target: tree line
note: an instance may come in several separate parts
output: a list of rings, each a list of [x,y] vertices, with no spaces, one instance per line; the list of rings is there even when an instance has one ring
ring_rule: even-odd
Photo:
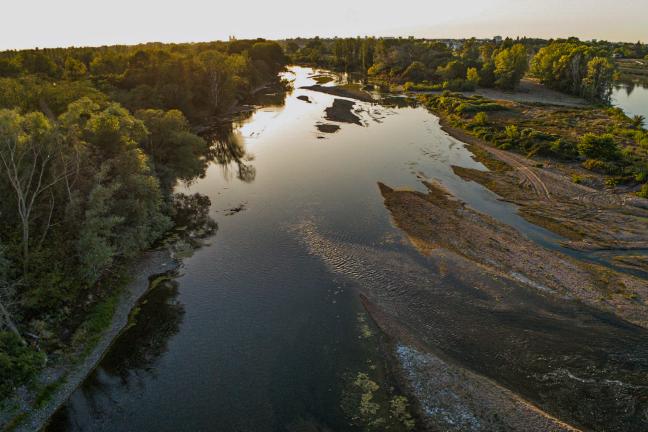
[[[355,72],[387,83],[404,84],[406,90],[453,90],[460,91],[473,90],[477,87],[515,89],[527,72],[548,86],[560,91],[580,96],[596,102],[609,103],[612,85],[616,77],[616,66],[612,57],[619,55],[619,50],[638,55],[648,50],[648,46],[638,43],[633,45],[625,44],[614,44],[603,41],[584,42],[574,38],[563,40],[547,40],[525,38],[496,40],[478,40],[474,38],[460,41],[446,41],[409,38],[347,38],[325,39],[316,38],[283,41],[287,53],[295,62],[317,65],[347,72]]]
[[[211,156],[210,144],[192,131],[191,125],[206,122],[212,117],[225,114],[238,102],[249,97],[259,87],[276,80],[277,72],[287,64],[280,45],[260,39],[196,44],[154,44],[89,48],[43,49],[0,52],[0,195],[0,323],[0,397],[5,396],[42,366],[46,354],[62,349],[91,306],[111,295],[111,281],[120,264],[136,256],[155,242],[172,226],[177,207],[172,190],[178,179],[189,180],[203,173]],[[185,208],[188,198],[178,197]]]

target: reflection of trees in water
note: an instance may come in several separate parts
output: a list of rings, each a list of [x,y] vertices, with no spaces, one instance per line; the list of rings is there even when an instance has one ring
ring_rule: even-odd
[[[174,281],[163,282],[144,298],[141,304],[139,313],[136,317],[136,324],[123,333],[101,363],[101,370],[110,375],[121,378],[122,382],[127,382],[132,373],[138,371],[153,371],[152,367],[156,360],[167,351],[168,343],[171,337],[178,333],[184,314],[184,306],[177,301],[178,289],[178,284]]]
[[[177,230],[183,230],[184,237],[195,238],[193,237],[202,238],[214,234],[218,227],[216,223],[209,214],[211,206],[211,201],[208,196],[197,193],[190,195],[182,193],[176,193],[173,197],[173,205],[172,218]]]
[[[633,92],[635,90],[636,84],[633,82],[631,81],[625,84],[625,90],[627,94],[627,96],[630,96]]]
[[[211,140],[211,157],[221,165],[225,178],[229,180],[234,176],[234,169],[237,178],[247,183],[254,181],[256,174],[256,168],[248,162],[253,158],[246,152],[243,137],[229,125],[214,133]]]
[[[285,83],[286,89],[279,92],[262,94],[257,96],[255,101],[256,103],[265,107],[281,107],[285,105],[286,96],[290,88],[288,82]]]
[[[52,431],[92,430],[94,420],[110,414],[113,409],[119,406],[119,394],[125,390],[129,393],[136,388],[145,388],[146,376],[154,375],[154,363],[168,350],[168,343],[172,336],[178,333],[185,311],[183,305],[177,301],[178,287],[176,281],[166,281],[159,285],[142,300],[136,324],[128,329],[120,336],[102,361],[99,368],[92,373],[84,382],[80,393],[75,393],[67,404],[55,414],[47,430]]]

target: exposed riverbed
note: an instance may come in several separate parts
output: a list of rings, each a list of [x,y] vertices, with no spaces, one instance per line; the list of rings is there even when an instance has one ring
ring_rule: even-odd
[[[281,103],[261,108],[215,144],[222,163],[212,163],[205,177],[178,189],[208,195],[219,230],[209,243],[184,260],[183,275],[174,283],[152,291],[143,303],[134,326],[121,336],[101,364],[52,421],[49,431],[327,431],[408,429],[419,411],[416,430],[437,426],[447,430],[570,430],[553,415],[575,426],[598,430],[639,431],[648,427],[648,331],[570,300],[550,298],[520,282],[498,280],[454,257],[423,257],[393,224],[377,182],[427,193],[423,180],[436,181],[458,199],[544,245],[557,244],[559,237],[520,218],[514,205],[500,201],[494,193],[455,174],[453,166],[485,170],[464,146],[441,130],[438,119],[422,108],[385,106],[355,100],[351,121],[326,111],[344,97],[300,88],[315,83],[310,68],[291,68],[295,90]],[[382,338],[358,296],[363,294],[366,305],[390,339]],[[393,362],[386,364],[382,353],[389,352]],[[356,403],[369,393],[369,405]],[[418,411],[412,395],[421,400]],[[336,104],[342,110],[349,101]]]

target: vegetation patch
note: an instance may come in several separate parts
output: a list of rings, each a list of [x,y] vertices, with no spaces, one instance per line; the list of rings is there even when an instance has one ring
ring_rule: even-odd
[[[571,108],[544,105],[494,101],[477,96],[467,96],[455,93],[445,92],[443,94],[421,96],[420,101],[431,110],[447,118],[450,124],[500,149],[518,152],[528,157],[548,157],[567,164],[578,163],[591,173],[607,176],[606,184],[612,187],[622,185],[632,188],[641,196],[648,192],[648,186],[642,186],[648,179],[648,133],[643,127],[643,121],[627,117],[620,109],[603,107]],[[585,179],[581,173],[575,173],[577,183]],[[500,169],[493,165],[492,170]]]

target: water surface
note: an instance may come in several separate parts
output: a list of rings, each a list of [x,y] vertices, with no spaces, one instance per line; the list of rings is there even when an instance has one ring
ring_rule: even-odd
[[[475,288],[463,286],[458,277],[441,278],[391,224],[376,182],[424,191],[423,179],[437,180],[470,206],[508,223],[538,242],[554,248],[558,237],[520,218],[515,208],[476,183],[464,181],[453,173],[451,165],[484,169],[463,145],[440,130],[438,119],[421,107],[390,107],[358,102],[354,108],[364,125],[342,124],[338,133],[319,133],[317,124],[325,123],[324,110],[332,104],[335,97],[298,88],[313,83],[311,69],[294,67],[286,77],[294,80],[295,90],[281,102],[263,107],[213,143],[219,160],[210,166],[205,177],[178,190],[204,194],[212,200],[211,214],[220,226],[216,235],[184,263],[183,274],[175,283],[155,290],[146,298],[135,326],[128,330],[56,417],[49,430],[76,431],[254,431],[354,430],[341,406],[348,377],[362,371],[377,370],[376,350],[363,342],[363,311],[355,288],[363,284],[393,284],[404,291],[430,284],[441,288],[438,305],[424,305],[437,327],[437,349],[495,379],[503,370],[518,370],[505,385],[541,400],[560,393],[561,400],[576,402],[586,393],[596,402],[598,393],[612,394],[618,388],[599,377],[612,377],[626,387],[625,378],[637,381],[635,372],[646,366],[642,356],[647,350],[640,330],[607,315],[553,303],[535,294],[520,293],[512,311],[496,313],[474,301]],[[524,366],[506,363],[517,357],[497,353],[513,353],[512,340],[525,348],[525,362],[542,361],[534,371],[548,383],[542,387],[524,387]],[[585,343],[613,328],[614,337],[601,339],[590,347]],[[640,400],[640,391],[622,390],[625,398]],[[474,329],[481,329],[483,349],[479,349]],[[308,245],[316,232],[321,250]],[[411,263],[406,271],[394,263]],[[587,373],[594,381],[577,381]],[[566,380],[575,382],[569,386],[555,386]],[[608,363],[607,352],[617,360]],[[306,95],[312,104],[297,98]]]
[[[616,85],[613,90],[612,101],[613,104],[623,109],[626,114],[631,117],[637,115],[642,115],[648,119],[648,86],[640,83],[629,83]]]

